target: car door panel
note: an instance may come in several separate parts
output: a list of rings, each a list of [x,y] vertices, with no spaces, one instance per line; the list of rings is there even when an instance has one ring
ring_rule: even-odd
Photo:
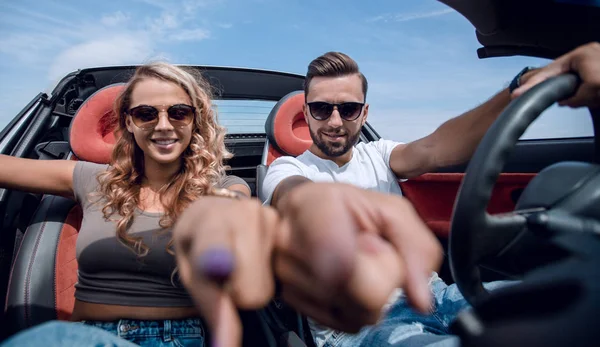
[[[450,230],[450,222],[455,199],[464,176],[464,173],[430,173],[400,183],[404,196],[412,202],[417,212],[433,232],[440,237],[448,238]],[[502,173],[499,178],[494,189],[487,211],[492,214],[513,211],[520,193],[536,175],[532,173]]]
[[[521,192],[540,170],[548,166],[563,161],[592,161],[594,152],[594,143],[593,138],[578,138],[573,139],[529,140],[519,142],[510,156],[494,188],[488,208],[490,214],[509,212],[513,210]],[[449,238],[450,223],[454,202],[464,176],[466,165],[443,168],[440,172],[426,174],[399,183],[406,198],[410,200],[419,214],[436,235],[442,239]]]

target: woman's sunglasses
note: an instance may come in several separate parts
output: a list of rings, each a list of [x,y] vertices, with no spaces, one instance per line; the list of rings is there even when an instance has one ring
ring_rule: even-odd
[[[168,115],[168,119],[172,126],[176,128],[182,128],[191,124],[195,116],[195,107],[184,104],[177,104],[170,106],[164,105],[156,106],[142,105],[132,108],[127,112],[132,118],[133,123],[139,128],[147,130],[152,129],[159,123],[159,113],[162,111],[166,111]]]
[[[325,102],[311,102],[307,103],[311,116],[315,119],[321,121],[327,120],[331,115],[334,109],[337,108],[341,118],[347,121],[353,121],[357,119],[360,115],[364,106],[364,103],[352,102],[346,102],[338,104],[334,104]]]

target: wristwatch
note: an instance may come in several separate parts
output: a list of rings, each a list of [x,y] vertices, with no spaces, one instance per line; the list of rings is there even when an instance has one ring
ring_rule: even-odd
[[[520,81],[522,76],[529,71],[530,71],[536,68],[534,67],[528,66],[521,70],[513,79],[509,85],[509,92],[512,94],[514,90],[520,87],[521,85]]]

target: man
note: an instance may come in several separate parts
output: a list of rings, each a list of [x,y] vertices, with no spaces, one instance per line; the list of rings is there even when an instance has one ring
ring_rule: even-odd
[[[263,194],[272,205],[279,210],[286,210],[280,204],[297,187],[308,182],[337,182],[351,184],[361,188],[387,194],[402,195],[397,179],[409,179],[442,167],[462,163],[469,159],[488,128],[511,100],[509,89],[505,89],[480,106],[443,124],[431,135],[411,143],[406,144],[385,140],[357,144],[360,132],[368,117],[369,106],[366,102],[368,83],[355,61],[343,53],[329,52],[311,62],[308,68],[304,89],[306,102],[303,109],[313,143],[308,151],[297,157],[284,157],[276,159],[270,166],[263,184]],[[415,339],[417,333],[425,335],[421,327],[416,327],[417,331],[410,330],[411,321],[427,321],[427,315],[420,319],[403,304],[401,291],[396,291],[391,300],[393,311],[380,325],[386,325],[388,321],[402,321],[410,325],[404,337],[419,345],[435,341],[436,337],[428,336],[424,339]],[[356,335],[351,336],[313,325],[313,331],[319,347],[328,344],[338,346],[356,346],[367,337],[369,328]],[[434,298],[437,303],[435,314],[446,313],[445,300],[457,300],[456,293],[450,296],[446,292],[446,287],[440,278],[435,275],[427,284],[435,289]],[[446,324],[430,324],[426,327],[442,333],[448,333]],[[414,296],[415,305],[424,310],[429,306],[427,301]],[[412,283],[425,286],[425,278],[407,280],[407,291]],[[369,339],[364,345],[383,345],[384,341]],[[453,321],[452,317],[437,317],[445,322]],[[404,310],[397,310],[396,306],[405,306]],[[324,207],[326,212],[332,212],[329,207]],[[403,340],[398,338],[396,344]],[[457,313],[455,309],[449,313]]]
[[[373,143],[356,145],[357,136],[368,115],[369,107],[365,103],[367,84],[355,63],[344,54],[330,53],[312,62],[307,75],[305,115],[314,143],[307,152],[296,158],[282,157],[271,165],[264,183],[265,194],[271,206],[262,206],[255,201],[234,201],[217,198],[200,199],[185,211],[173,232],[181,277],[193,297],[219,345],[238,345],[241,333],[235,308],[259,308],[268,302],[274,291],[273,274],[281,281],[284,299],[299,311],[323,325],[313,325],[318,344],[329,346],[425,345],[436,342],[442,345],[456,343],[448,334],[447,326],[466,304],[454,286],[448,287],[433,273],[441,262],[441,247],[402,195],[395,178],[408,179],[443,166],[464,162],[469,158],[489,126],[511,100],[510,90],[503,90],[479,107],[445,123],[429,136],[411,143],[403,144],[383,140]],[[600,45],[593,43],[576,49],[543,68],[521,73],[512,85],[514,97],[547,78],[570,71],[576,71],[583,81],[574,98],[563,101],[562,105],[600,107]],[[208,267],[224,265],[226,276],[216,275]],[[398,292],[394,288],[404,288],[407,297]],[[428,314],[418,314],[411,307]]]

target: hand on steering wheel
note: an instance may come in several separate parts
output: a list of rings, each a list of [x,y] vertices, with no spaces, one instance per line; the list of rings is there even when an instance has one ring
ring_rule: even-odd
[[[511,151],[527,128],[542,112],[556,102],[562,105],[573,107],[588,106],[591,110],[600,107],[600,43],[595,42],[579,47],[557,59],[545,67],[535,70],[523,76],[523,84],[513,92],[513,101],[490,128],[480,144],[469,164],[454,207],[450,239],[450,263],[453,276],[459,288],[467,300],[472,304],[487,295],[482,285],[478,266],[484,258],[494,256],[500,252],[521,233],[527,233],[527,217],[531,211],[518,211],[500,216],[491,216],[486,211],[493,187]],[[527,190],[522,194],[537,195],[535,189],[545,189],[538,183],[535,188]],[[574,170],[584,171],[590,168],[580,168]],[[594,119],[595,123],[600,123],[600,119]],[[596,133],[595,142],[600,141]],[[541,181],[538,174],[537,182]]]
[[[511,151],[527,128],[543,111],[559,100],[565,100],[574,94],[579,84],[578,76],[567,74],[551,78],[533,88],[510,104],[486,133],[470,162],[456,200],[452,217],[449,249],[451,271],[457,285],[466,299],[473,305],[479,300],[485,298],[487,293],[483,286],[478,265],[486,258],[495,256],[513,241],[521,232],[527,232],[527,217],[532,211],[517,211],[508,214],[492,216],[486,212],[493,188]]]
[[[526,78],[522,78],[522,85],[513,92],[513,97],[516,98],[522,95],[534,86],[552,77],[571,72],[575,72],[581,78],[581,83],[574,95],[563,100],[559,100],[559,105],[573,107],[587,107],[593,109],[600,107],[600,42],[593,42],[580,47],[558,58],[548,65],[540,69],[534,70],[528,74]]]

